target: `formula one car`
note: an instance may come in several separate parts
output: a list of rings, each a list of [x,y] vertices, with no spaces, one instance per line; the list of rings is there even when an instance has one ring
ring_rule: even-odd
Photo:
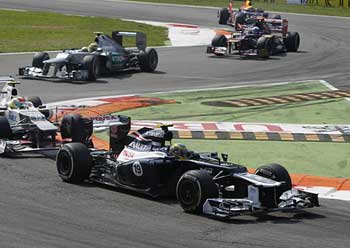
[[[63,181],[73,183],[94,182],[125,189],[155,197],[166,196],[176,196],[185,212],[194,213],[202,213],[222,217],[232,217],[243,214],[284,210],[291,210],[318,206],[318,195],[300,190],[292,189],[290,176],[285,168],[277,164],[266,165],[258,168],[254,174],[248,173],[247,168],[227,161],[227,155],[222,154],[222,159],[215,153],[199,153],[187,150],[186,146],[179,144],[165,145],[172,140],[172,134],[167,125],[155,129],[143,128],[128,135],[130,128],[130,118],[119,115],[120,123],[110,127],[110,141],[111,151],[90,149],[80,143],[67,143],[57,152],[56,163],[58,173]]]
[[[48,53],[44,52],[36,53],[33,58],[32,66],[19,68],[19,75],[24,77],[35,78],[73,80],[87,80],[92,81],[103,74],[117,72],[132,69],[139,69],[145,72],[152,72],[157,68],[158,62],[158,55],[155,49],[146,47],[146,34],[139,32],[129,32],[113,31],[111,37],[97,32],[96,34],[95,41],[88,46],[81,49],[69,49],[57,54],[56,58],[50,59]],[[123,48],[123,36],[136,37],[136,48]]]
[[[211,46],[207,46],[207,53],[213,53],[214,55],[221,56],[226,55],[255,56],[259,58],[268,58],[272,55],[284,52],[297,52],[300,42],[300,36],[298,32],[288,32],[288,21],[284,19],[280,20],[274,19],[275,20],[260,18],[252,19],[247,23],[242,31],[231,32],[231,35],[217,35],[213,38]]]
[[[65,115],[60,124],[49,120],[52,115],[52,111],[43,105],[39,97],[29,97],[25,98],[19,96],[15,85],[19,83],[12,78],[0,78],[0,82],[6,82],[0,96],[0,155],[6,155],[15,153],[34,152],[48,150],[57,150],[59,146],[56,135],[60,130],[63,140],[68,138],[72,141],[81,142],[87,144],[91,143],[90,138],[92,131],[92,121],[84,118],[76,114]]]
[[[252,7],[250,3],[246,3],[244,4],[236,11],[233,10],[233,1],[230,1],[229,4],[228,8],[223,8],[219,10],[218,11],[217,15],[219,24],[226,25],[230,25],[234,27],[236,31],[242,30],[244,26],[250,19],[254,19],[260,17],[262,17],[272,19],[282,19],[280,14],[275,14],[272,15],[262,9]]]

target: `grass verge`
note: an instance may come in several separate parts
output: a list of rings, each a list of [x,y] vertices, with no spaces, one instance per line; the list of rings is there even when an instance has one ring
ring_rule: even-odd
[[[335,99],[274,105],[267,106],[235,108],[231,107],[215,107],[202,105],[201,102],[211,100],[272,96],[286,94],[322,91],[327,90],[325,86],[316,81],[272,86],[237,88],[218,90],[174,93],[151,95],[162,98],[178,100],[179,104],[163,105],[131,110],[117,113],[130,116],[135,120],[178,120],[211,121],[252,122],[281,123],[310,124],[343,124],[350,123],[350,116],[343,113],[350,113],[350,103],[344,99]],[[291,173],[302,173],[322,176],[345,177],[350,177],[350,153],[349,144],[310,142],[312,143],[261,141],[230,141],[196,140],[174,140],[186,144],[191,150],[204,151],[216,151],[229,154],[230,161],[245,165],[251,168],[255,168],[260,165],[273,162],[281,163],[286,166]],[[101,138],[106,138],[105,134],[99,134]]]
[[[261,0],[262,1],[253,1],[253,6],[259,8],[263,8],[264,10],[280,12],[299,13],[312,14],[319,15],[342,16],[350,16],[350,8],[338,7],[337,1],[330,1],[333,7],[325,7],[324,1],[320,0],[318,5],[294,5],[286,4],[286,0],[276,0],[275,4],[269,3],[265,3]],[[186,5],[205,6],[209,6],[216,7],[220,8],[228,6],[228,0],[218,0],[214,1],[210,0],[129,0],[131,1],[146,2],[163,3],[182,4]],[[234,1],[234,8],[238,8],[242,5],[242,1]],[[344,2],[344,6],[348,5],[346,0]]]
[[[32,51],[55,50],[70,48],[77,48],[87,46],[94,40],[94,36],[93,32],[97,31],[109,34],[113,31],[117,30],[136,31],[141,31],[146,33],[149,46],[155,46],[164,45],[167,38],[167,29],[162,27],[157,27],[149,25],[116,19],[97,17],[86,17],[65,15],[61,14],[39,12],[0,10],[0,35],[2,38],[0,41],[0,52],[19,52]],[[135,40],[132,44],[130,41],[125,46],[135,46]]]

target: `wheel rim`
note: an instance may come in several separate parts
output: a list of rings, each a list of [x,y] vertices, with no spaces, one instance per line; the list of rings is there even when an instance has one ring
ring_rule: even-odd
[[[194,182],[186,180],[180,184],[179,193],[179,200],[183,205],[190,206],[195,205],[198,201],[199,196],[199,192],[197,186]]]
[[[60,151],[57,158],[57,169],[59,173],[59,175],[64,177],[68,177],[71,172],[72,168],[72,162],[71,158],[67,152],[65,151]]]

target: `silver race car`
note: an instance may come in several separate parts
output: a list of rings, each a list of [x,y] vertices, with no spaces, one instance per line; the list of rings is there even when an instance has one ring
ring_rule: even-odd
[[[47,150],[57,150],[61,141],[67,138],[71,141],[76,141],[84,143],[88,143],[90,137],[92,132],[92,121],[82,117],[77,114],[73,114],[65,115],[60,123],[51,121],[52,111],[43,105],[39,97],[20,97],[15,86],[20,83],[10,77],[8,78],[0,78],[0,82],[6,82],[1,92],[0,99],[0,154],[20,153],[27,152],[33,152]],[[56,135],[60,130],[62,139],[57,139]]]
[[[49,54],[45,52],[36,53],[33,57],[32,66],[28,66],[19,68],[19,75],[24,77],[50,79],[77,80],[85,80],[92,81],[103,74],[117,72],[132,69],[139,69],[145,72],[152,72],[157,68],[158,62],[158,55],[155,49],[146,47],[146,35],[141,32],[130,32],[114,31],[111,36],[96,32],[95,41],[88,46],[80,49],[67,49],[57,54],[55,58],[50,59]],[[136,48],[123,48],[123,37],[135,37],[136,43]]]

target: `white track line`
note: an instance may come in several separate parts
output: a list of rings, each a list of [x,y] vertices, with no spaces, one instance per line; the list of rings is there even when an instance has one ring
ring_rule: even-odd
[[[324,80],[319,80],[321,84],[325,85],[327,87],[332,90],[339,90],[339,89],[335,87],[326,81]],[[344,99],[350,102],[350,98],[347,97],[347,98]]]
[[[75,102],[92,100],[108,98],[115,97],[119,97],[132,96],[146,94],[152,95],[157,94],[170,94],[175,93],[192,92],[205,91],[218,90],[227,89],[244,88],[263,87],[270,86],[283,85],[292,84],[312,82],[319,81],[319,82],[322,80],[302,80],[304,81],[286,82],[277,83],[259,84],[241,85],[231,86],[221,87],[211,88],[193,89],[183,90],[167,91],[163,91],[148,93],[144,93],[146,92],[139,93],[120,95],[99,96],[86,98],[67,100],[56,102],[46,103],[51,105],[54,104],[63,104],[69,102]]]

